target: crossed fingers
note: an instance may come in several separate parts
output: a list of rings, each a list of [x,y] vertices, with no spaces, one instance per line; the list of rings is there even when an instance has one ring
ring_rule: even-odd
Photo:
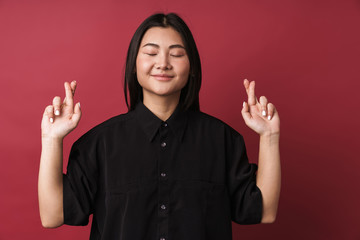
[[[60,115],[61,110],[62,106],[66,105],[72,107],[73,107],[73,97],[75,93],[76,87],[76,81],[72,81],[70,84],[67,82],[64,83],[65,91],[65,97],[62,104],[61,103],[61,98],[58,96],[54,97],[53,101],[54,111],[55,115]]]
[[[247,79],[244,80],[244,84],[248,97],[248,103],[249,107],[258,105],[259,106],[260,106],[261,115],[264,117],[268,116],[267,117],[268,120],[271,120],[272,116],[273,116],[275,107],[274,106],[272,103],[268,103],[268,101],[266,97],[265,96],[261,96],[258,101],[257,97],[256,99],[255,90],[255,81],[251,81],[250,83]]]
[[[57,96],[53,98],[52,105],[47,106],[47,113],[51,122],[55,121],[54,120],[54,115],[59,116],[64,106],[68,106],[70,109],[74,109],[74,104],[73,97],[75,93],[76,87],[77,85],[75,80],[70,83],[66,82],[64,83],[65,93],[65,97],[62,104],[61,101],[61,97]]]

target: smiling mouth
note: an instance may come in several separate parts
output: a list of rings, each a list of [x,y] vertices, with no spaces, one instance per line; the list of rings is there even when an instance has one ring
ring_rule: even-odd
[[[156,75],[151,75],[151,76],[160,81],[166,81],[171,80],[174,76],[163,74],[154,74]]]

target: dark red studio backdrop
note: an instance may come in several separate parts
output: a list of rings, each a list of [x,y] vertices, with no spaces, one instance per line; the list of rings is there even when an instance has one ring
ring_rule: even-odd
[[[65,226],[55,229],[45,229],[41,227],[38,208],[37,181],[41,147],[40,136],[40,122],[44,108],[57,95],[64,96],[63,82],[75,79],[79,82],[75,101],[81,101],[83,117],[78,128],[65,139],[64,155],[67,159],[71,144],[84,133],[97,124],[113,116],[126,111],[122,89],[124,62],[129,41],[137,26],[149,15],[159,11],[176,12],[187,22],[193,33],[200,52],[203,69],[203,83],[201,93],[201,106],[202,110],[225,121],[244,135],[251,162],[257,162],[258,137],[244,125],[240,112],[245,93],[241,83],[244,78],[257,81],[257,96],[264,95],[277,106],[281,117],[282,190],[277,219],[274,224],[266,225],[242,226],[233,223],[233,239],[360,239],[359,217],[359,127],[360,4],[359,0],[297,1],[282,0],[276,1],[196,1],[192,0],[174,1],[156,0],[108,1],[25,1],[1,0],[0,5],[0,80],[1,93],[0,110],[0,151],[1,166],[0,171],[0,239],[88,239],[90,227],[75,227]]]

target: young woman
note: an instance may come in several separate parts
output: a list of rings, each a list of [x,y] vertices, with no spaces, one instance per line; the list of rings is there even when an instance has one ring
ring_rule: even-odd
[[[64,137],[76,127],[81,117],[80,103],[74,104],[74,95],[77,82],[65,83],[66,96],[62,104],[60,97],[54,97],[52,105],[46,107],[42,121],[42,150],[39,177],[39,199],[41,220],[44,227],[57,227],[63,224],[76,225],[87,225],[90,213],[93,217],[90,239],[120,239],[125,240],[150,239],[169,240],[232,239],[231,221],[242,224],[269,223],[275,221],[280,191],[280,164],[279,143],[280,123],[278,114],[273,104],[269,103],[265,97],[255,98],[255,82],[243,81],[249,99],[243,103],[242,114],[246,124],[260,135],[259,165],[249,164],[242,136],[224,122],[199,111],[199,93],[201,82],[201,68],[199,55],[192,35],[186,24],[175,14],[156,14],[146,19],[139,27],[132,38],[127,55],[125,78],[125,96],[129,111],[106,121],[92,129],[75,142],[71,150],[66,174],[62,174],[62,144]]]

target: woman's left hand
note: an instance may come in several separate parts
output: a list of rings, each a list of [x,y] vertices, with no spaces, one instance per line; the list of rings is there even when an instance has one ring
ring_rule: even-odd
[[[275,134],[280,134],[280,119],[277,111],[274,105],[268,102],[267,98],[265,96],[261,96],[258,101],[255,95],[255,81],[250,82],[245,78],[244,84],[248,97],[248,102],[244,102],[242,111],[242,115],[246,125],[260,135]]]

